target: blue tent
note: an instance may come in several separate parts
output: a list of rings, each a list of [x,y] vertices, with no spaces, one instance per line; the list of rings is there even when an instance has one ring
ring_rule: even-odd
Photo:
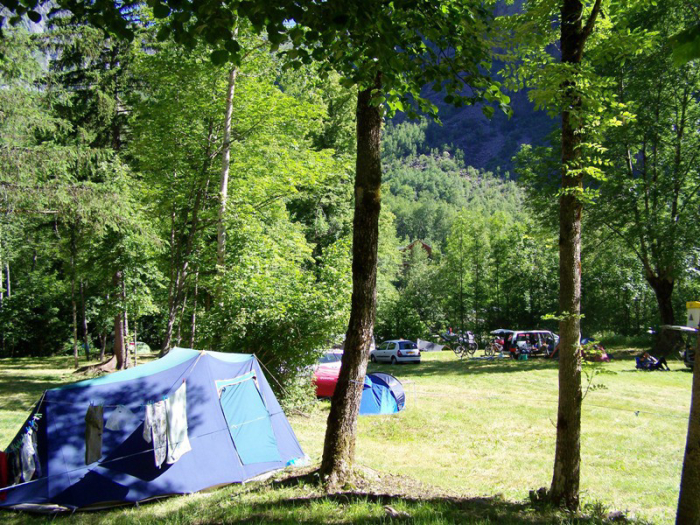
[[[28,421],[36,426],[38,469],[32,480],[0,490],[0,507],[41,510],[44,505],[56,505],[70,509],[103,507],[146,500],[167,495],[191,493],[218,485],[245,481],[266,472],[282,468],[290,461],[305,456],[254,355],[220,353],[176,348],[160,359],[134,368],[45,391]],[[147,405],[167,398],[186,383],[186,408],[187,434],[191,448],[175,462],[157,467],[154,460],[154,444],[144,440],[144,420]],[[103,429],[100,459],[86,466],[85,417],[90,404],[104,406],[104,420],[108,421],[112,412],[121,404],[133,414],[116,430]],[[22,438],[29,427],[25,426],[11,444]]]
[[[405,394],[402,384],[394,376],[383,373],[366,374],[360,408],[360,415],[371,415],[390,414],[398,412],[404,408],[405,404]]]

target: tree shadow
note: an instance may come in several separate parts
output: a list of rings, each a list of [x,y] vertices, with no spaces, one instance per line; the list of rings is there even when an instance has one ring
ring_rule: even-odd
[[[368,369],[368,373],[377,372],[384,372],[392,375],[397,374],[406,377],[457,376],[478,374],[505,373],[516,373],[534,370],[558,370],[558,361],[544,358],[534,358],[527,361],[517,361],[509,358],[493,359],[465,359],[460,360],[456,359],[447,361],[428,361],[424,360],[419,364],[399,364],[395,365],[379,363],[371,363]]]

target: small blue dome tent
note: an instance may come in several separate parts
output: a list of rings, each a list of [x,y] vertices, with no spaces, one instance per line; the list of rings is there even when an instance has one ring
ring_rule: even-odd
[[[405,393],[402,385],[393,375],[382,373],[366,374],[360,408],[360,415],[371,415],[390,414],[398,412],[404,408],[405,404]]]
[[[254,355],[231,354],[176,348],[160,359],[134,368],[48,390],[36,405],[26,424],[7,450],[12,450],[30,431],[35,432],[36,472],[28,475],[31,479],[0,490],[0,507],[40,511],[106,507],[147,500],[168,495],[191,493],[219,485],[246,481],[263,473],[282,468],[304,454]],[[154,453],[155,437],[148,443],[144,429],[147,408],[171,397],[174,406],[178,391],[184,394],[182,386],[186,386],[185,402],[186,408],[185,440],[189,441],[187,451],[171,463],[156,464],[158,453]],[[107,422],[101,433],[101,448],[97,448],[96,462],[86,457],[86,412],[90,406],[103,407],[99,417]],[[109,421],[117,410],[129,416],[110,426]],[[168,440],[168,462],[171,446]]]

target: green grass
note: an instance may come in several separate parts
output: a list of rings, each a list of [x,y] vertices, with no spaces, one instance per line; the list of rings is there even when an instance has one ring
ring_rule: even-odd
[[[504,360],[458,360],[452,353],[424,354],[421,365],[371,365],[369,370],[390,372],[403,381],[407,394],[407,408],[395,416],[361,417],[358,424],[357,463],[381,473],[383,486],[393,486],[395,493],[430,495],[428,499],[391,500],[391,506],[408,514],[415,523],[569,523],[562,515],[535,512],[524,503],[530,490],[550,484],[554,451],[557,396],[557,364],[540,359],[523,362]],[[593,382],[606,386],[589,392],[583,404],[582,468],[582,501],[591,510],[598,502],[652,523],[673,523],[689,412],[691,376],[680,362],[671,362],[672,372],[636,372],[633,360],[617,350],[617,359],[603,368],[614,373],[597,376]],[[104,513],[78,515],[73,521],[116,523],[151,523],[164,519],[169,523],[215,523],[223,521],[332,523],[347,522],[382,522],[388,519],[383,505],[389,502],[355,494],[329,500],[309,485],[279,486],[250,484]],[[0,446],[8,443],[43,388],[74,380],[63,368],[70,360],[5,360],[0,363]],[[320,460],[329,402],[321,402],[307,408],[307,414],[289,417],[302,446],[315,462]],[[418,482],[427,486],[425,492],[415,486]],[[16,523],[27,521],[24,515]]]

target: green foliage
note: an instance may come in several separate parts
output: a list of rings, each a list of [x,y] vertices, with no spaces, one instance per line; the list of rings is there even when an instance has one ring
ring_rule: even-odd
[[[386,184],[389,188],[385,201],[397,218],[397,232],[400,238],[411,240],[420,239],[444,248],[448,234],[457,215],[462,209],[481,208],[489,214],[504,213],[518,220],[522,220],[522,194],[515,182],[502,180],[491,173],[467,167],[459,152],[454,156],[447,150],[431,150],[426,147],[424,131],[426,122],[418,124],[406,123],[387,127],[384,134],[383,163]]]
[[[674,63],[679,66],[696,59],[700,57],[700,23],[682,30],[673,36],[669,40],[672,46]]]

